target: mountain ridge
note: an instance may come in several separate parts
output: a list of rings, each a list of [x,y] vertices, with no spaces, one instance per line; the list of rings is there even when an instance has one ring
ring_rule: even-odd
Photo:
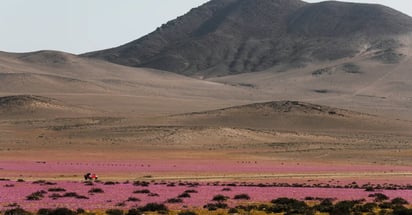
[[[308,3],[298,0],[289,1],[281,0],[231,0],[219,1],[213,0],[163,25],[153,32],[139,39],[115,48],[83,54],[83,56],[103,59],[122,65],[138,67],[146,67],[169,71],[189,76],[204,77],[222,76],[243,73],[261,71],[283,64],[292,67],[300,67],[314,61],[324,61],[356,56],[366,47],[378,51],[390,49],[394,52],[402,44],[397,40],[396,36],[412,32],[412,18],[393,9],[384,6],[372,4],[347,3],[332,1],[316,3]],[[385,48],[373,46],[388,40],[396,41],[390,46]]]

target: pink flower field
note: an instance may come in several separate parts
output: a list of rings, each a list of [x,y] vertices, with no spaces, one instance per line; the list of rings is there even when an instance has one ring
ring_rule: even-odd
[[[409,183],[410,168],[404,167],[357,165],[343,165],[292,163],[277,163],[265,161],[202,161],[190,162],[183,160],[166,161],[162,160],[127,161],[115,161],[105,162],[91,161],[87,162],[81,161],[74,162],[66,161],[12,161],[2,160],[0,164],[0,210],[4,211],[17,206],[34,212],[40,208],[51,208],[66,207],[72,209],[80,208],[94,210],[117,208],[126,209],[151,203],[165,203],[170,209],[195,208],[200,208],[209,203],[213,203],[212,198],[219,194],[229,197],[227,204],[232,207],[239,204],[266,203],[278,198],[285,197],[303,200],[308,197],[317,198],[330,198],[336,200],[355,200],[364,199],[369,202],[374,200],[369,195],[375,193],[382,193],[391,198],[401,197],[412,203],[412,187]],[[199,182],[200,176],[207,176],[211,175],[235,177],[242,174],[246,174],[246,178],[251,176],[247,182],[229,182],[228,178],[220,182],[206,182],[215,179],[209,178]],[[103,181],[86,184],[82,181],[82,175],[87,172],[97,173]],[[151,181],[145,187],[140,183],[129,182],[119,178],[131,178],[146,176],[154,177],[145,179]],[[235,200],[235,196],[241,194],[247,194],[251,200]],[[177,181],[182,174],[188,178],[193,178],[194,182],[187,182],[193,179],[187,179],[183,182]],[[118,178],[118,182],[109,182],[107,178]],[[171,181],[162,178],[172,176],[177,177]],[[35,181],[46,177],[53,181]],[[372,192],[366,192],[367,187],[373,187]],[[176,203],[169,203],[170,199],[181,201]],[[274,174],[266,179],[265,174]],[[383,173],[383,179],[377,179]],[[18,182],[18,178],[26,180]],[[191,191],[180,197],[186,191]]]
[[[195,183],[183,182],[185,183],[165,182],[161,183],[151,182],[146,186],[137,185],[131,182],[117,182],[113,183],[95,182],[91,185],[87,185],[82,182],[69,182],[65,181],[47,182],[41,181],[36,183],[30,182],[0,181],[0,206],[1,210],[6,210],[16,204],[27,210],[35,211],[41,208],[48,208],[67,207],[73,209],[81,208],[91,210],[114,208],[120,208],[125,209],[137,206],[141,206],[147,203],[166,203],[169,208],[198,208],[208,203],[211,203],[214,196],[220,194],[230,197],[228,201],[228,205],[235,205],[245,203],[245,200],[234,200],[234,196],[240,194],[247,194],[251,197],[246,203],[265,203],[277,198],[284,197],[293,198],[303,200],[307,197],[322,198],[331,198],[337,200],[351,200],[366,199],[368,202],[374,200],[368,196],[376,192],[382,193],[391,198],[401,197],[412,203],[412,190],[376,190],[373,192],[367,192],[363,189],[343,188],[314,188],[284,187],[261,187],[257,185],[237,184],[211,183]],[[181,198],[184,203],[167,203],[167,199],[176,198],[187,190],[190,198]],[[46,191],[40,200],[27,200],[27,196],[38,191]],[[104,192],[89,193],[89,190],[99,188]],[[64,196],[68,193],[77,193],[72,197],[55,197],[58,196]],[[54,188],[59,188],[61,191],[56,192]],[[77,199],[76,196],[82,196]]]

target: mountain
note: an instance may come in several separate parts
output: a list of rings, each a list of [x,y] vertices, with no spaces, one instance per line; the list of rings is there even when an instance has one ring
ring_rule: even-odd
[[[390,64],[396,63],[402,60],[403,55],[397,51],[404,44],[397,38],[412,31],[412,18],[385,6],[370,4],[347,3],[332,1],[317,3],[308,3],[298,0],[213,0],[163,25],[153,32],[139,39],[115,48],[84,54],[84,56],[102,59],[119,64],[136,67],[146,67],[169,71],[189,76],[202,77],[213,77],[260,71],[266,70],[275,66],[283,66],[287,68],[297,68],[311,63],[322,62],[356,56],[366,53],[372,53],[371,59]]]

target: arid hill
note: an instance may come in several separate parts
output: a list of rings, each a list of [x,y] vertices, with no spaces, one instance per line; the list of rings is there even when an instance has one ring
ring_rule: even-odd
[[[69,105],[55,99],[40,96],[28,95],[18,95],[14,96],[10,96],[0,97],[0,116],[4,119],[22,119],[45,118],[71,117],[88,116],[92,116],[100,113],[91,109],[82,108]]]
[[[148,35],[124,45],[114,48],[85,54],[84,56],[103,59],[120,64],[137,67],[147,67],[169,71],[190,76],[203,77],[214,77],[266,70],[274,66],[284,65],[289,68],[301,67],[314,62],[321,62],[358,56],[368,52],[376,53],[373,59],[389,63],[398,63],[402,56],[397,50],[402,44],[398,37],[412,31],[412,18],[395,10],[381,5],[348,3],[329,1],[311,4],[298,0],[213,0],[167,23]]]
[[[197,112],[179,115],[171,116],[169,120],[178,124],[186,125],[209,126],[220,127],[222,126],[234,128],[265,129],[270,129],[294,131],[337,131],[345,133],[348,132],[381,131],[392,131],[405,132],[410,126],[406,123],[393,120],[389,120],[372,115],[327,106],[295,101],[274,101],[272,102],[258,103],[215,110],[202,112]]]

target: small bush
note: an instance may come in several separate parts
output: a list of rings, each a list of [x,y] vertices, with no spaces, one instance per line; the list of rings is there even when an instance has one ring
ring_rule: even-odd
[[[331,214],[338,215],[342,215],[351,214],[352,209],[355,205],[355,202],[353,201],[343,201],[336,203],[334,209],[333,209]]]
[[[80,196],[75,192],[68,192],[64,194],[63,193],[63,197],[75,197]]]
[[[163,204],[153,203],[149,203],[144,206],[140,208],[138,208],[142,211],[147,211],[154,212],[159,211],[157,212],[162,211],[168,211],[168,208]]]
[[[156,193],[150,193],[148,194],[147,195],[147,196],[152,197],[159,197],[160,195]]]
[[[235,208],[230,208],[228,211],[229,214],[235,214],[239,213],[239,210]]]
[[[79,195],[74,198],[78,199],[89,199],[89,197],[81,195]]]
[[[391,203],[387,202],[382,202],[384,203],[380,203],[379,206],[381,209],[392,209],[393,207],[393,205]]]
[[[183,192],[185,193],[198,193],[198,191],[191,189],[192,190],[187,190]]]
[[[118,184],[118,182],[108,181],[103,183],[105,184],[103,185],[114,185]]]
[[[62,195],[57,193],[54,193],[48,196],[50,197],[48,198],[53,198],[51,199],[55,200],[59,198],[64,197]]]
[[[13,208],[15,209],[6,210],[4,214],[5,215],[31,215],[33,214],[21,208]]]
[[[267,209],[271,212],[277,213],[286,212],[286,214],[300,214],[305,213],[307,212],[309,208],[306,204],[305,202],[294,199],[288,198],[279,198],[271,201],[274,205],[269,209]]]
[[[83,209],[83,208],[79,208],[76,210],[76,214],[83,214],[87,212]]]
[[[235,195],[234,198],[236,200],[250,200],[250,196],[247,194],[237,194],[239,195]]]
[[[46,208],[42,208],[37,211],[37,215],[49,215],[53,213],[53,209]]]
[[[90,193],[104,193],[104,191],[100,188],[93,188],[88,191]]]
[[[369,197],[373,197],[375,198],[374,201],[377,202],[382,202],[389,199],[389,197],[381,193],[377,193],[369,195]]]
[[[20,207],[20,205],[16,203],[11,203],[9,204],[8,204],[4,207]]]
[[[224,188],[220,191],[231,191],[233,189],[229,188]]]
[[[48,191],[51,192],[63,192],[67,191],[63,188],[57,187],[55,188],[49,188]]]
[[[146,189],[142,189],[144,190],[136,190],[132,193],[139,194],[147,194],[151,193],[150,190]]]
[[[141,201],[141,200],[135,197],[129,197],[127,200],[127,201],[132,202],[137,202]]]
[[[180,198],[189,198],[192,196],[188,193],[185,192],[181,194],[177,197]]]
[[[406,205],[410,203],[406,200],[402,198],[398,197],[391,200],[391,202],[392,204],[397,205]]]
[[[56,208],[58,209],[54,209],[51,214],[48,215],[76,215],[76,212],[73,211],[67,208]]]
[[[92,186],[95,184],[91,181],[86,181],[83,183],[87,186]]]
[[[331,213],[331,211],[332,211],[334,207],[333,202],[329,199],[325,199],[323,200],[322,200],[320,204],[316,206],[315,205],[315,209],[319,211],[319,212],[326,213]]]
[[[360,206],[360,211],[363,212],[373,212],[376,207],[377,209],[378,205],[375,203],[367,203],[365,204]]]
[[[216,201],[221,202],[226,201],[230,198],[229,197],[219,194],[220,195],[215,195],[212,200],[212,201]]]
[[[25,180],[23,179],[17,179],[17,182],[25,182]]]
[[[126,214],[127,215],[143,215],[143,213],[140,209],[134,208],[131,209],[130,208]]]
[[[218,209],[224,209],[228,208],[228,205],[224,203],[220,202],[216,203],[210,203],[204,206],[204,208],[209,210],[210,211],[214,211]]]
[[[397,206],[399,207],[394,208],[393,213],[393,215],[412,215],[412,209],[409,209],[402,206]]]
[[[109,215],[123,215],[124,213],[122,210],[118,209],[108,209],[110,210],[106,210],[106,214]]]
[[[133,184],[135,186],[139,186],[146,187],[150,185],[150,183],[145,181],[134,181]]]
[[[177,214],[179,215],[197,215],[197,213],[192,211],[182,211]]]
[[[41,200],[43,197],[44,199],[44,194],[48,193],[44,191],[38,191],[36,192],[35,192],[27,196],[26,195],[26,200],[34,201]]]
[[[123,202],[116,203],[115,206],[120,207],[125,207],[126,206],[126,202],[123,201]]]
[[[169,199],[165,202],[173,204],[177,203],[181,203],[184,201],[182,199],[178,198],[171,198]]]

